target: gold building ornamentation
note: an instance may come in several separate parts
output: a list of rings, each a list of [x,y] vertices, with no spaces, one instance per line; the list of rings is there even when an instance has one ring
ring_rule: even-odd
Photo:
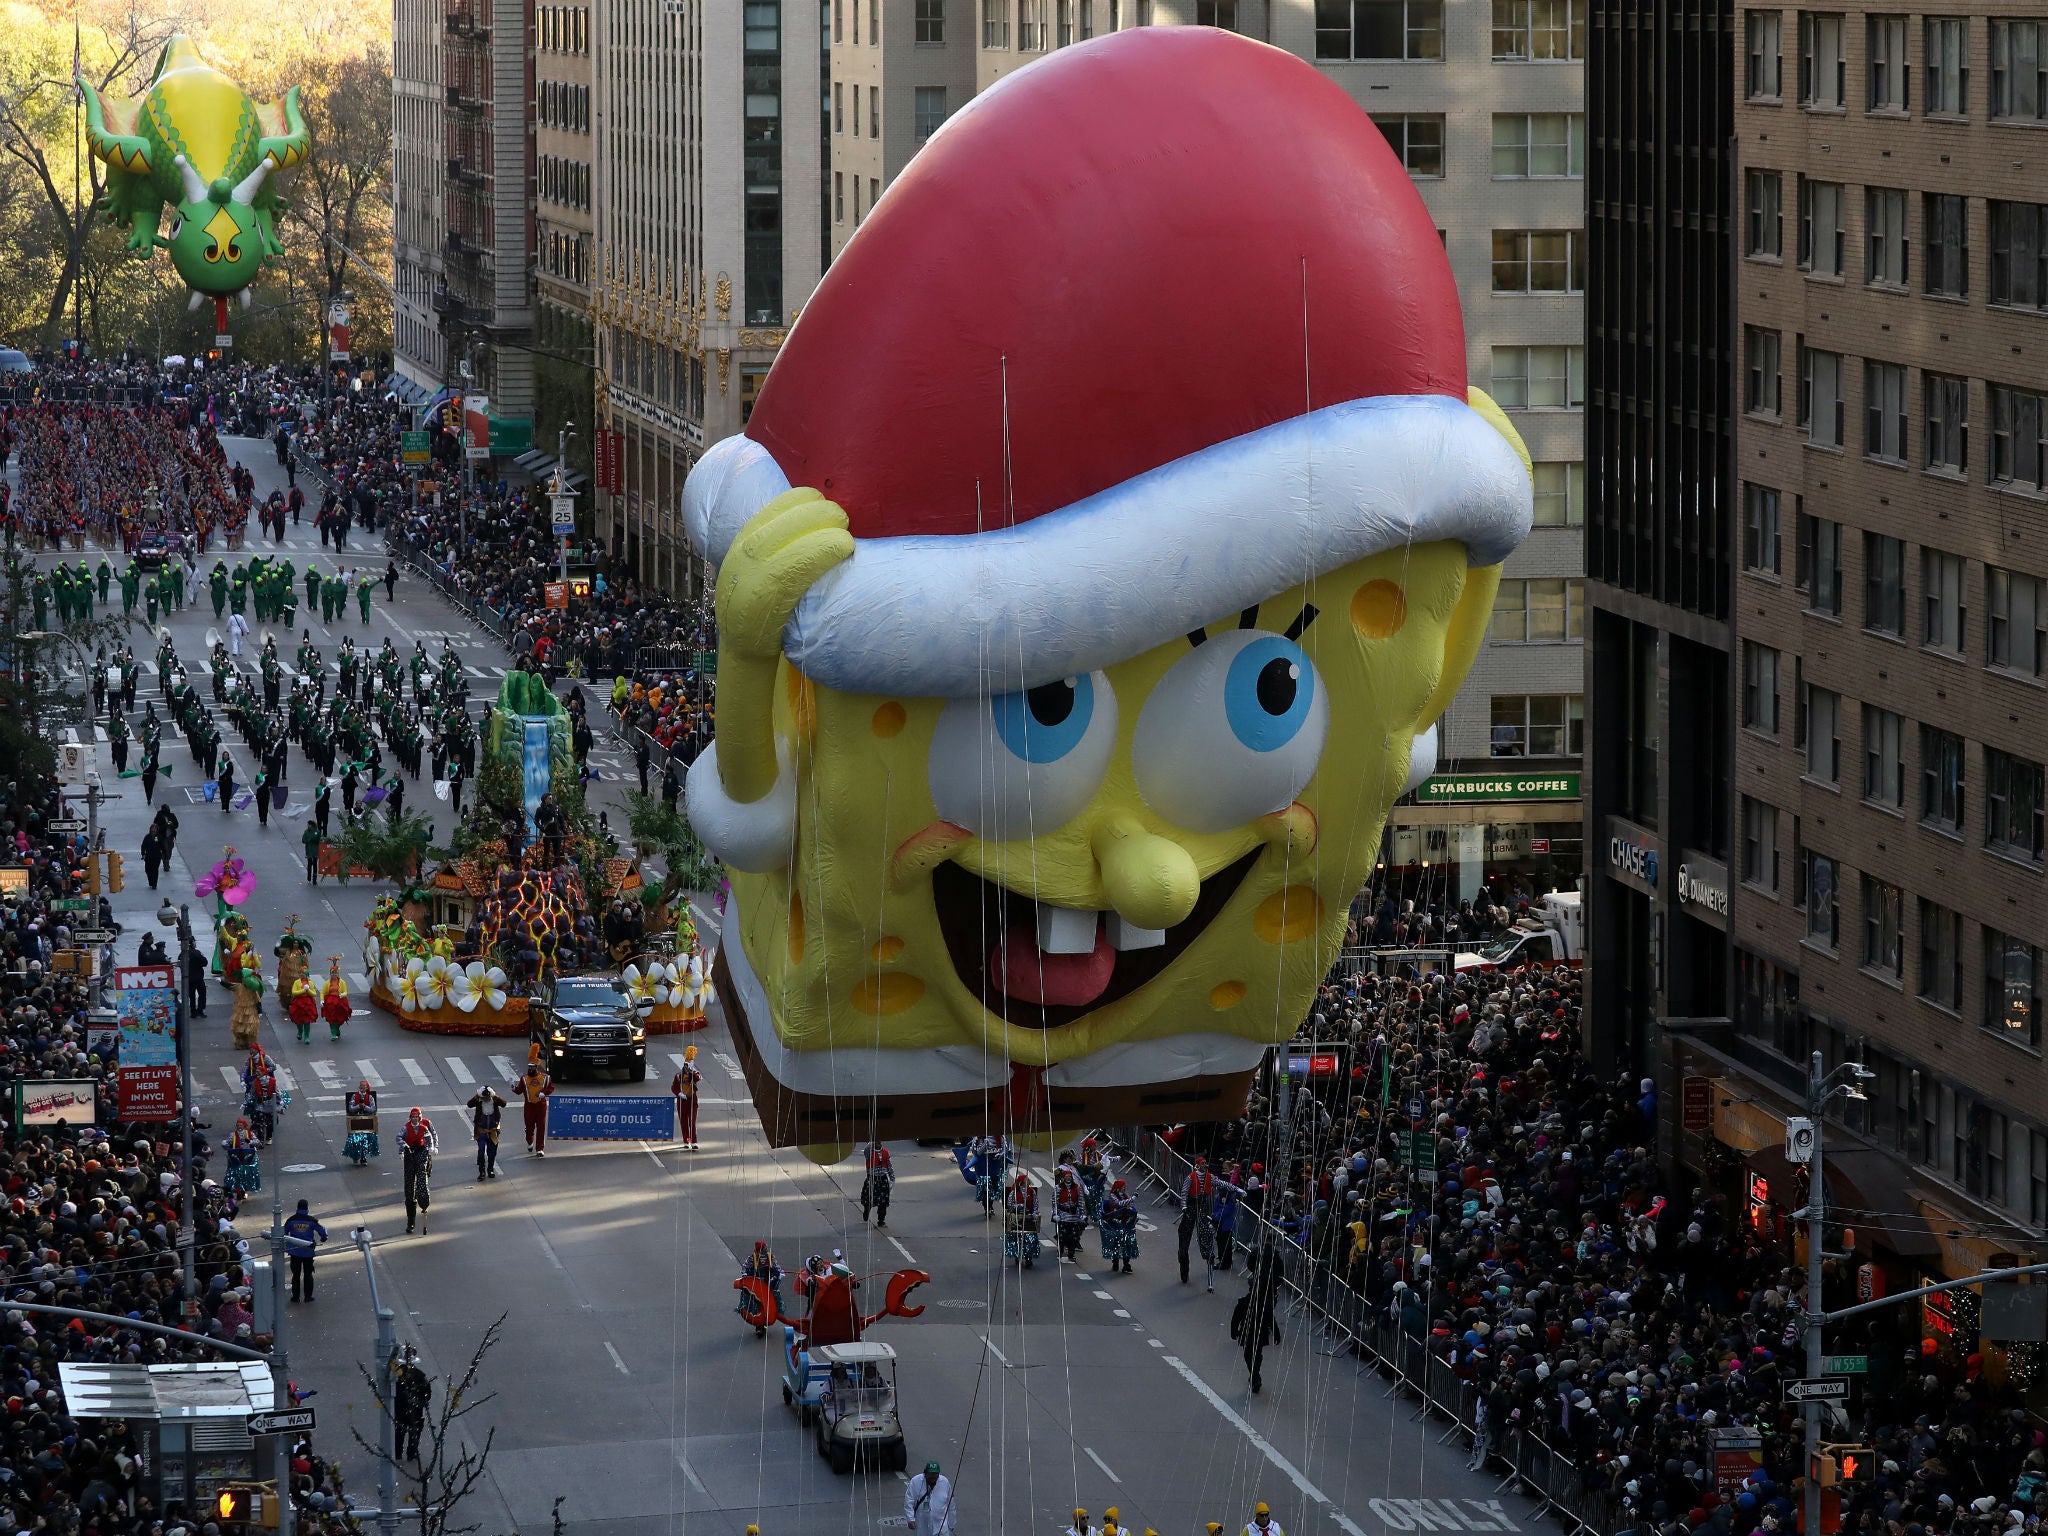
[[[729,318],[732,298],[732,285],[729,277],[721,273],[716,281],[714,300],[718,319],[722,322]]]
[[[731,348],[722,347],[717,350],[717,358],[719,381],[719,391],[722,396],[727,395],[731,354]]]
[[[737,335],[737,344],[743,348],[779,348],[786,339],[787,331],[780,329],[762,329],[760,330],[741,330]]]

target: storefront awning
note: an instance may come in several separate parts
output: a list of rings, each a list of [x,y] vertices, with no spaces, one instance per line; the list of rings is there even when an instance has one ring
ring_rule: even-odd
[[[1846,1224],[1905,1258],[1936,1258],[1943,1251],[1921,1210],[1905,1168],[1887,1155],[1870,1148],[1844,1147],[1838,1151],[1826,1151],[1823,1160],[1829,1205]],[[1800,1187],[1801,1169],[1788,1160],[1781,1145],[1766,1145],[1748,1153],[1750,1170],[1768,1180],[1774,1202],[1790,1209],[1800,1204],[1793,1192]]]

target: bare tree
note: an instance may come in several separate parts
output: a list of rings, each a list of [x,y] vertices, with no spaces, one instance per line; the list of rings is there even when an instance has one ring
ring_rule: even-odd
[[[294,181],[286,213],[287,222],[299,225],[318,253],[318,269],[326,279],[326,293],[330,298],[344,290],[351,252],[370,258],[364,245],[388,240],[392,94],[389,60],[385,54],[368,50],[352,56],[314,58],[307,70],[302,94],[313,137],[312,151]]]
[[[23,168],[35,192],[45,201],[62,260],[49,298],[43,330],[49,340],[63,334],[63,319],[81,275],[105,182],[105,166],[79,149],[84,167],[76,198],[64,167],[51,156],[79,143],[79,128],[71,120],[77,95],[70,71],[74,58],[58,32],[45,27],[35,35],[36,46],[8,53],[0,83],[0,151]],[[92,28],[93,57],[78,56],[80,70],[102,91],[109,91],[155,53],[178,24],[173,18],[147,15],[132,3],[122,15]]]
[[[350,1431],[357,1444],[380,1464],[391,1466],[418,1511],[421,1536],[468,1536],[480,1528],[480,1522],[455,1523],[459,1505],[485,1478],[496,1429],[487,1430],[479,1447],[472,1447],[462,1432],[461,1421],[496,1398],[494,1392],[473,1396],[488,1353],[497,1345],[508,1314],[502,1314],[485,1329],[460,1380],[441,1394],[437,1410],[430,1411],[420,1438],[420,1457],[410,1460],[386,1453],[352,1426]],[[358,1366],[381,1413],[393,1412],[387,1397],[391,1385],[366,1366]]]

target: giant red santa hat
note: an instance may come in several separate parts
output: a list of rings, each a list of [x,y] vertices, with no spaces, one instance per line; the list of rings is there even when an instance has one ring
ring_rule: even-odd
[[[1529,480],[1511,443],[1471,406],[1458,296],[1434,222],[1376,126],[1341,88],[1292,55],[1213,28],[1142,28],[1061,50],[1007,78],[959,111],[911,162],[826,274],[783,348],[743,434],[715,444],[689,476],[684,495],[688,536],[715,564],[752,514],[792,486],[812,487],[847,511],[856,552],[808,591],[784,632],[784,652],[810,677],[844,691],[954,698],[1029,686],[1111,665],[1338,566],[1408,543],[1457,538],[1475,566],[1499,563],[1529,528]]]

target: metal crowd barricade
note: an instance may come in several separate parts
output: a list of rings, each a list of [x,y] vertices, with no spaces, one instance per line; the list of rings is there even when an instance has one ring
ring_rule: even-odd
[[[1468,1439],[1476,1430],[1477,1387],[1459,1377],[1448,1361],[1432,1355],[1424,1336],[1404,1334],[1396,1318],[1373,1315],[1364,1298],[1328,1266],[1317,1262],[1302,1245],[1262,1216],[1240,1212],[1237,1246],[1261,1252],[1268,1243],[1281,1258],[1284,1289],[1291,1294],[1300,1313],[1316,1318],[1323,1331],[1420,1402],[1423,1411],[1450,1420]],[[1508,1479],[1544,1505],[1572,1536],[1610,1536],[1617,1526],[1610,1500],[1589,1487],[1578,1466],[1526,1428],[1505,1434],[1495,1425],[1487,1477],[1501,1464],[1510,1470]],[[1193,1165],[1152,1132],[1139,1127],[1117,1127],[1098,1132],[1161,1188],[1155,1204],[1175,1199]]]

